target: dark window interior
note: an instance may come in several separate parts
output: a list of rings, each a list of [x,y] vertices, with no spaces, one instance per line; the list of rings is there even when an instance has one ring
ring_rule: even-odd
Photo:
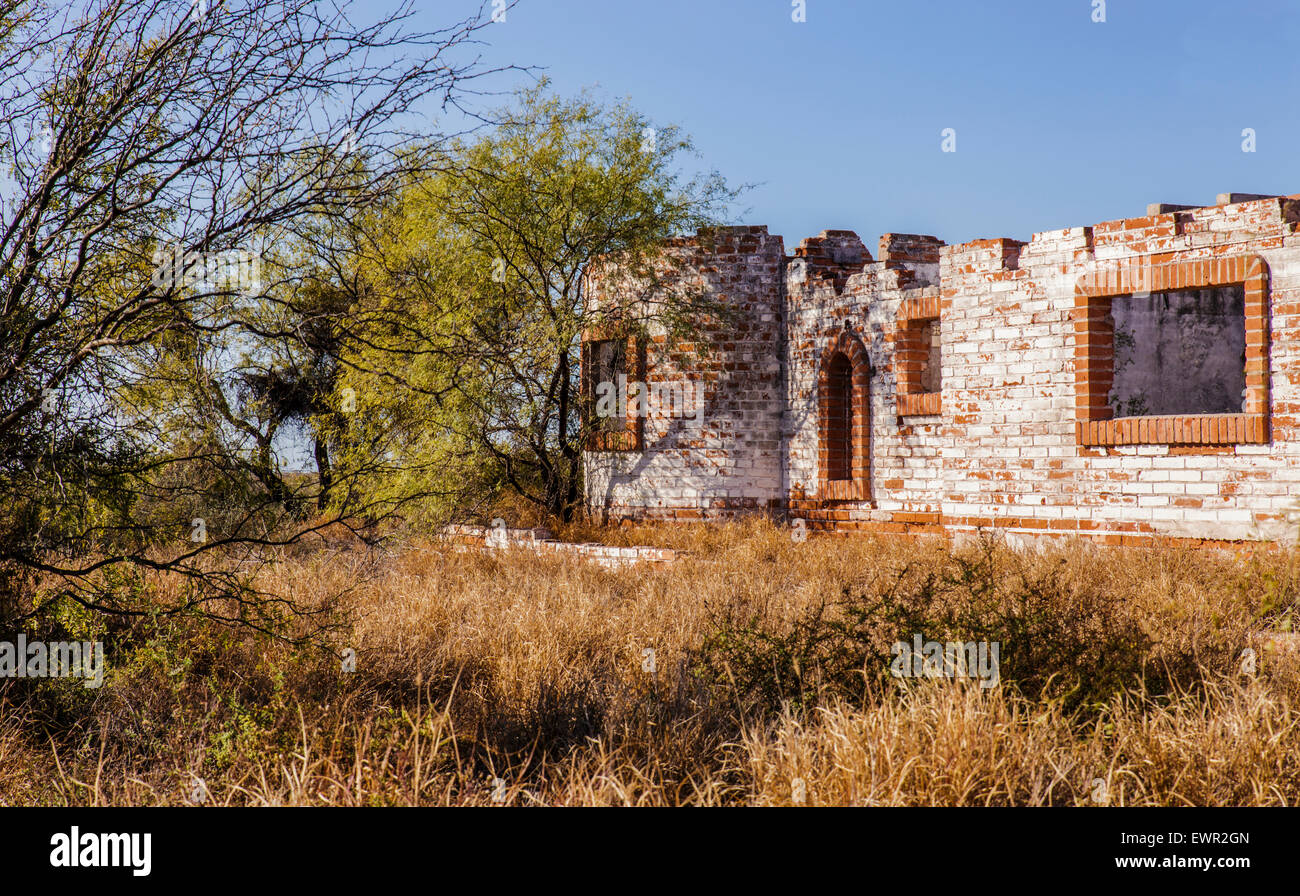
[[[1111,315],[1114,322],[1114,377],[1108,401],[1116,417],[1156,415],[1242,414],[1245,391],[1245,320],[1244,287],[1241,283],[1164,292],[1115,296],[1111,301]]]
[[[624,408],[620,406],[614,408],[614,413],[606,416],[597,415],[598,388],[602,383],[607,384],[601,392],[611,389],[617,390],[620,375],[627,376],[627,341],[622,339],[596,341],[588,343],[588,354],[586,370],[587,386],[586,390],[590,403],[590,422],[597,429],[609,431],[620,431],[626,428]]]
[[[938,321],[934,319],[926,320],[920,329],[920,346],[925,355],[920,377],[920,387],[922,392],[929,393],[940,392],[942,388],[941,381],[941,344],[938,338]]]
[[[827,479],[832,480],[852,480],[853,439],[852,426],[853,420],[852,395],[853,387],[851,366],[847,356],[838,352],[830,359],[827,371],[827,382],[828,394],[826,398],[828,407],[827,430],[828,462]]]

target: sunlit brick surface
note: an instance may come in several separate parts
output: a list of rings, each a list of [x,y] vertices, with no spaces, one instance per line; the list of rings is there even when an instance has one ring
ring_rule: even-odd
[[[703,518],[770,509],[808,520],[810,527],[895,532],[966,532],[995,527],[1011,535],[1087,534],[1115,543],[1161,534],[1221,541],[1292,536],[1291,512],[1300,494],[1300,195],[1197,208],[1035,234],[1030,240],[988,239],[948,247],[932,237],[888,233],[880,239],[876,260],[852,231],[828,231],[802,242],[791,257],[765,228],[736,228],[719,254],[695,258],[715,294],[736,306],[741,322],[732,332],[715,333],[704,437],[690,445],[675,439],[663,421],[647,420],[643,452],[588,452],[588,501],[595,512],[624,517]],[[1239,283],[1246,289],[1243,413],[1115,417],[1108,401],[1113,379],[1113,334],[1109,297]],[[845,439],[847,419],[825,392],[828,361],[846,344],[861,344],[865,388],[854,388],[852,419],[866,427]],[[940,392],[923,392],[918,323],[934,319],[941,360]],[[650,377],[673,368],[652,344],[648,357]]]

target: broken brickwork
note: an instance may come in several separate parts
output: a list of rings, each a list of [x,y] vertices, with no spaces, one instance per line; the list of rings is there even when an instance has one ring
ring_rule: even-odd
[[[704,289],[735,312],[728,326],[702,335],[714,351],[702,361],[652,335],[646,342],[641,373],[646,379],[698,378],[704,384],[701,420],[693,430],[651,406],[635,441],[591,443],[585,458],[588,503],[596,514],[616,518],[709,519],[763,511],[806,520],[809,528],[906,533],[965,533],[994,528],[1012,535],[1083,534],[1117,544],[1162,535],[1226,541],[1291,537],[1300,482],[1300,198],[1225,195],[1208,207],[1154,206],[1146,216],[1035,234],[1030,240],[988,239],[950,246],[929,235],[884,234],[872,253],[852,231],[828,231],[803,241],[787,257],[782,240],[762,227],[731,228],[667,248],[686,257]],[[593,275],[590,293],[597,302],[616,280]]]

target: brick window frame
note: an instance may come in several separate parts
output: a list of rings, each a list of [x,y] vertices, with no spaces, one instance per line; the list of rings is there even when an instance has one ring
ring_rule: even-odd
[[[1171,255],[1147,257],[1134,264],[1086,275],[1076,283],[1074,311],[1076,394],[1076,443],[1092,447],[1151,444],[1212,446],[1269,442],[1269,289],[1267,264],[1260,255],[1249,254],[1223,258],[1178,262]],[[1108,400],[1114,377],[1114,331],[1111,308],[1113,298],[1143,292],[1154,293],[1242,284],[1245,298],[1246,393],[1243,413],[1115,417]]]
[[[647,356],[645,340],[637,335],[629,335],[616,328],[604,327],[585,330],[581,342],[580,396],[584,434],[583,442],[584,450],[595,452],[627,452],[644,450],[644,436],[645,418],[632,413],[631,401],[626,409],[622,429],[600,429],[595,426],[594,416],[596,398],[590,376],[593,365],[591,353],[595,343],[621,339],[626,340],[625,356],[627,381],[647,382]]]
[[[819,461],[818,466],[819,498],[824,501],[870,501],[870,386],[871,368],[868,353],[860,338],[845,328],[831,337],[821,356],[817,388]],[[846,459],[850,478],[830,479],[830,469],[833,464],[833,453],[845,449],[832,443],[833,418],[839,396],[834,395],[833,369],[838,356],[847,361],[849,373],[849,423],[851,435],[848,441],[850,457]]]
[[[901,304],[897,316],[894,352],[897,394],[897,416],[937,415],[941,413],[941,391],[924,391],[922,380],[929,353],[922,337],[926,324],[933,324],[932,338],[938,338],[938,324],[940,317],[940,300],[938,296],[905,299]]]

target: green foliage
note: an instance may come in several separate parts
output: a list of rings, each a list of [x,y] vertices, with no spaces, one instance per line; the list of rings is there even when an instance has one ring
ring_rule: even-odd
[[[0,626],[32,622],[32,590],[38,578],[60,579],[70,595],[82,591],[107,565],[132,564],[209,581],[199,602],[239,599],[231,584],[265,548],[307,535],[311,500],[325,510],[331,442],[339,428],[332,406],[340,322],[352,308],[354,294],[325,250],[313,255],[318,267],[301,265],[304,245],[325,249],[322,233],[349,233],[358,209],[379,204],[421,163],[415,140],[397,121],[428,95],[455,103],[462,83],[481,75],[478,63],[447,64],[453,50],[491,22],[484,11],[427,35],[407,32],[407,14],[395,10],[352,26],[346,1],[327,10],[299,2],[223,2],[219,15],[196,17],[170,4],[100,4],[65,15],[43,3],[21,0],[0,17],[0,46],[9,70],[23,74],[0,106],[0,122],[11,140],[3,162],[8,195],[0,228]],[[317,477],[282,470],[284,435],[298,425],[314,443]],[[151,610],[132,603],[138,594],[106,584],[97,611],[131,615]],[[344,482],[338,514],[365,516]],[[433,132],[421,140],[436,148],[448,138]]]
[[[1159,694],[1198,681],[1198,657],[1188,654],[1165,655],[1152,663],[1152,644],[1139,619],[1109,596],[1103,582],[1083,589],[1065,578],[1065,559],[1046,568],[1004,560],[987,540],[979,550],[953,552],[941,567],[905,567],[883,588],[862,592],[845,587],[835,599],[819,603],[786,622],[761,618],[736,619],[724,614],[715,617],[715,631],[704,646],[701,663],[710,676],[756,698],[756,704],[774,712],[787,703],[807,707],[837,696],[862,705],[889,687],[904,684],[890,675],[891,647],[898,642],[911,644],[916,633],[927,641],[998,642],[1000,683],[1034,700],[1060,700],[1067,711],[1096,706],[1118,693],[1137,686]]]
[[[715,173],[687,180],[680,172],[680,158],[693,149],[677,128],[659,128],[625,105],[605,105],[586,95],[571,100],[551,96],[544,84],[520,95],[515,106],[499,113],[502,122],[475,140],[456,144],[435,173],[412,181],[399,198],[378,214],[368,256],[360,260],[364,284],[354,316],[357,338],[345,348],[336,405],[350,397],[357,411],[347,416],[348,465],[381,467],[368,486],[395,504],[417,498],[435,517],[509,489],[564,518],[579,501],[582,428],[578,363],[580,338],[586,329],[616,321],[623,327],[658,325],[683,333],[709,304],[660,270],[652,303],[595,308],[587,301],[585,277],[595,263],[615,259],[633,271],[655,272],[664,239],[712,224],[734,194]]]

